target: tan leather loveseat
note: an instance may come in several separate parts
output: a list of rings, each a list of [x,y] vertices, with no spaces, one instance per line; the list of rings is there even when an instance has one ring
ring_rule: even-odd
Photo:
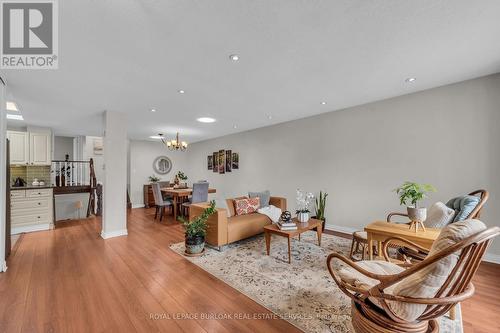
[[[207,231],[206,242],[212,246],[219,247],[262,233],[264,226],[271,224],[271,220],[267,216],[257,213],[235,216],[234,200],[239,198],[225,200],[229,209],[217,208],[217,213],[211,216],[207,222],[208,227]],[[201,203],[190,205],[190,219],[200,215],[205,208],[208,207],[208,203]],[[270,204],[279,208],[283,211],[286,210],[286,198],[278,197],[270,197]]]

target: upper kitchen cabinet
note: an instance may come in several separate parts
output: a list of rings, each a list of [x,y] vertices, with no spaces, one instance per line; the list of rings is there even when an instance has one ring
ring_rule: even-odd
[[[15,165],[51,165],[51,150],[52,138],[51,133],[20,132],[17,131],[7,131],[7,136],[10,141],[10,164]]]
[[[50,133],[31,133],[30,131],[29,135],[30,149],[29,147],[30,159],[30,165],[51,165],[51,145],[52,139]]]
[[[21,164],[25,165],[29,164],[30,155],[29,148],[29,133],[25,132],[11,131],[7,131],[7,137],[10,142],[10,163],[16,165],[21,165]]]

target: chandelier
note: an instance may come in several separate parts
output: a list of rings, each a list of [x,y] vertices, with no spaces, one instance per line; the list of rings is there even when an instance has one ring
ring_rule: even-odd
[[[168,142],[160,132],[159,136],[162,142],[169,150],[176,151],[181,150],[179,151],[184,151],[186,150],[188,145],[187,142],[179,140],[179,134],[177,131],[176,138],[177,139],[168,140]]]

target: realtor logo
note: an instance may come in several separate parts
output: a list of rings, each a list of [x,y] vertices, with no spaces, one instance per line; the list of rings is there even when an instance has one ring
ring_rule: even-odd
[[[0,68],[5,69],[58,69],[58,44],[57,5],[56,0],[46,0],[16,1],[0,0],[0,16],[2,21],[1,28],[1,55]]]

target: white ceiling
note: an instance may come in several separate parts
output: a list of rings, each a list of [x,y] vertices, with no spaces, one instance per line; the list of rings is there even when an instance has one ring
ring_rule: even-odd
[[[3,70],[0,75],[5,78],[12,98],[17,102],[28,124],[52,127],[58,135],[99,134],[101,130],[100,114],[104,110],[124,111],[129,115],[129,138],[144,139],[159,132],[173,136],[178,129],[182,138],[192,142],[339,109],[485,75],[500,72],[500,1],[440,0],[398,1],[390,0],[365,1],[361,0],[327,1],[212,0],[208,1],[110,0],[103,1],[59,0],[59,70]],[[218,120],[213,124],[197,123],[195,118],[210,115]],[[240,55],[240,62],[231,62],[228,56],[234,53]],[[407,77],[416,77],[417,81],[410,84],[404,82]],[[178,94],[178,89],[185,89],[185,94]],[[156,113],[148,112],[154,106]]]

